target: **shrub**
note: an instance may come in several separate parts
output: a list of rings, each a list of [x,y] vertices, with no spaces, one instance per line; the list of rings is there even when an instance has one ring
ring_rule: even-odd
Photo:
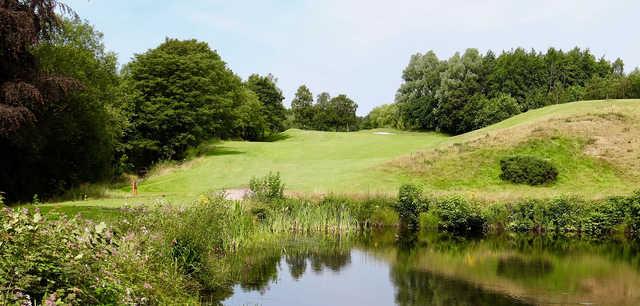
[[[506,157],[500,160],[501,173],[500,178],[503,180],[512,182],[518,184],[539,185],[552,183],[557,180],[558,172],[557,168],[551,162],[532,156],[512,156],[510,157]]]
[[[481,214],[479,208],[462,197],[451,197],[436,203],[435,212],[439,220],[438,226],[439,230],[456,234],[468,235],[471,234],[483,234],[486,228],[486,220]]]
[[[268,175],[259,178],[255,177],[250,180],[250,189],[252,193],[252,197],[260,201],[265,201],[269,202],[282,199],[284,198],[284,185],[281,180],[279,172],[274,174],[270,172]]]
[[[167,273],[150,272],[150,268],[155,267],[144,254],[139,254],[137,247],[131,245],[139,243],[132,234],[127,237],[119,237],[103,223],[95,224],[74,218],[69,220],[63,216],[57,216],[49,219],[38,211],[3,209],[0,213],[0,257],[0,304],[80,304],[163,304],[152,296],[166,290],[160,284],[179,284],[180,280]]]
[[[542,232],[545,215],[543,202],[536,200],[527,200],[516,204],[512,208],[509,220],[508,229],[517,232],[530,232],[528,231]]]
[[[633,238],[640,239],[640,191],[636,191],[632,196],[628,198],[626,219],[627,229],[629,233]]]
[[[579,226],[579,217],[583,215],[579,208],[584,206],[584,203],[577,199],[557,198],[549,201],[545,208],[545,220],[548,226],[546,227],[550,230],[554,230],[557,232],[569,232],[578,230]]]
[[[399,216],[401,226],[411,228],[417,228],[418,224],[419,209],[421,205],[422,189],[417,186],[409,184],[405,184],[400,187],[398,197],[398,201],[396,204],[395,208]]]

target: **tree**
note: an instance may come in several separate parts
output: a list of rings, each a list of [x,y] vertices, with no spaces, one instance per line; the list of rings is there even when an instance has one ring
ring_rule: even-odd
[[[39,43],[47,40],[60,29],[61,23],[59,17],[55,14],[58,8],[69,11],[56,0],[33,0],[29,1],[11,0],[0,1],[0,136],[8,137],[23,126],[34,123],[38,118],[38,112],[43,105],[56,101],[63,97],[69,90],[75,88],[77,84],[73,79],[47,74],[39,70],[36,58],[32,52],[33,47]]]
[[[257,95],[253,91],[246,89],[242,92],[241,105],[236,110],[236,121],[234,125],[239,131],[237,134],[244,139],[249,140],[259,140],[263,138],[267,127],[263,113],[264,112],[262,103],[258,99]]]
[[[497,97],[489,99],[482,95],[475,96],[465,107],[464,114],[465,114],[464,125],[465,130],[473,130],[482,128],[501,121],[520,113],[520,108],[516,100],[507,94],[499,94]]]
[[[336,97],[332,98],[329,103],[331,111],[334,115],[332,119],[331,124],[335,129],[335,131],[349,131],[357,129],[357,120],[356,113],[358,105],[352,100],[345,95],[341,94]]]
[[[335,121],[335,115],[334,108],[332,108],[330,102],[331,98],[330,94],[326,92],[323,92],[317,96],[316,101],[314,107],[313,128],[317,130],[327,130],[331,128],[331,124]]]
[[[463,124],[465,115],[464,112],[465,106],[476,93],[480,92],[480,74],[482,67],[482,57],[476,49],[468,49],[461,57],[457,54],[447,61],[447,68],[441,75],[441,84],[437,92],[438,100],[438,105],[434,111],[437,115],[436,122],[437,129],[444,132],[456,134],[466,132],[468,129]]]
[[[614,76],[619,77],[623,77],[624,75],[624,62],[619,58],[617,58],[612,64],[612,72]]]
[[[399,113],[398,106],[397,104],[385,104],[374,108],[371,110],[369,114],[365,117],[364,128],[403,128]]]
[[[419,53],[412,56],[408,65],[403,72],[402,77],[404,81],[396,95],[396,101],[398,105],[400,115],[407,128],[416,129],[435,129],[435,115],[434,111],[437,105],[437,100],[436,93],[440,85],[440,77],[442,72],[446,67],[446,63],[439,60],[433,50],[423,54]]]
[[[630,81],[630,86],[629,97],[634,98],[640,98],[640,69],[636,68],[628,75],[629,83]]]
[[[191,40],[166,39],[161,45],[135,57],[123,70],[123,97],[121,106],[125,111],[130,123],[125,132],[126,153],[125,157],[135,169],[140,170],[161,159],[182,159],[187,149],[211,137],[228,137],[233,135],[234,125],[237,121],[237,108],[242,105],[242,100],[247,98],[240,79],[229,69],[216,52],[211,50],[207,43]]]
[[[486,109],[484,103],[488,103],[488,107],[508,101],[510,108],[512,100],[500,98],[506,95],[516,100],[520,111],[525,111],[553,104],[575,101],[589,96],[628,97],[634,93],[633,79],[623,75],[623,62],[617,59],[613,64],[603,58],[597,60],[588,49],[574,48],[567,52],[550,47],[545,54],[533,50],[527,51],[521,47],[501,53],[497,58],[493,52],[488,51],[484,56],[474,49],[467,49],[463,55],[457,53],[445,61],[440,61],[432,50],[423,55],[419,53],[412,56],[402,75],[404,81],[396,94],[396,102],[401,121],[406,128],[415,129],[437,130],[454,134],[461,133],[485,124],[477,122],[472,117],[481,110]],[[507,113],[517,113],[513,107]]]
[[[28,200],[35,194],[46,197],[61,193],[69,188],[85,182],[93,182],[110,177],[113,171],[114,162],[114,150],[120,135],[121,125],[114,107],[115,93],[118,82],[115,53],[106,52],[102,39],[102,34],[94,30],[92,26],[76,18],[62,22],[56,32],[52,33],[47,41],[42,41],[31,51],[39,63],[40,73],[51,75],[65,75],[82,84],[82,89],[71,92],[54,103],[46,103],[36,108],[37,121],[22,127],[12,134],[11,142],[3,143],[3,162],[0,166],[0,184],[15,199]]]
[[[305,85],[301,85],[296,92],[295,96],[291,103],[291,108],[293,113],[294,119],[294,124],[299,127],[303,129],[309,129],[313,124],[313,118],[314,114],[313,105],[313,96],[311,92]]]
[[[253,73],[246,82],[246,86],[256,94],[263,107],[263,113],[267,124],[268,132],[271,134],[279,133],[285,130],[286,112],[283,103],[284,97],[281,90],[276,86],[276,80],[272,75],[262,76]]]

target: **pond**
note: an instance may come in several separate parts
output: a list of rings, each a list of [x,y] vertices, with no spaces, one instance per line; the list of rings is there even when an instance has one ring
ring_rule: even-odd
[[[398,235],[394,229],[344,237],[324,238],[321,243],[310,246],[308,242],[288,245],[274,250],[263,250],[259,260],[245,262],[241,280],[227,296],[216,301],[225,305],[469,305],[640,305],[640,249],[637,244],[621,241],[598,242],[554,237],[505,235],[470,239],[461,239],[430,233]]]

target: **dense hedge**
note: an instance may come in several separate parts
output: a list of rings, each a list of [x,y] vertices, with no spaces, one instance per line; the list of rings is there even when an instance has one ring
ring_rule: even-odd
[[[517,184],[540,185],[553,183],[557,180],[558,172],[557,168],[550,162],[533,156],[509,156],[500,160],[500,167],[502,172],[500,176],[501,180],[509,181]]]
[[[540,233],[550,233],[562,235],[578,235],[597,239],[609,237],[616,233],[625,234],[632,239],[640,239],[640,190],[632,195],[625,197],[613,197],[602,200],[588,201],[582,199],[562,197],[543,200],[523,200],[511,203],[495,203],[488,205],[484,203],[474,202],[458,196],[441,199],[431,199],[430,209],[424,211],[435,224],[429,224],[441,231],[459,235],[470,235],[481,234],[491,231],[502,231]]]

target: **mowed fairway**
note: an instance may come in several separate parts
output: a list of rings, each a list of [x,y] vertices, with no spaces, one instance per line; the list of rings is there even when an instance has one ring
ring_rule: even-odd
[[[288,191],[310,193],[356,193],[361,194],[387,192],[395,192],[398,186],[403,180],[402,176],[385,174],[379,167],[389,160],[416,151],[436,146],[449,137],[435,133],[416,133],[391,130],[370,130],[348,133],[290,130],[284,133],[284,139],[273,142],[259,142],[227,141],[210,144],[205,151],[205,156],[201,157],[165,174],[161,174],[148,178],[138,189],[143,193],[190,198],[201,193],[231,188],[246,187],[251,177],[264,175],[270,172],[279,172],[286,185]]]
[[[452,137],[436,133],[407,132],[383,129],[345,133],[293,130],[284,131],[280,140],[271,142],[217,141],[205,144],[201,149],[201,156],[178,165],[159,166],[139,185],[139,196],[130,197],[128,188],[107,191],[107,198],[63,203],[72,205],[117,207],[125,204],[150,203],[158,199],[177,204],[189,204],[201,194],[220,191],[224,189],[247,188],[251,178],[279,171],[289,194],[321,194],[334,193],[350,195],[396,194],[398,186],[403,183],[413,183],[423,186],[427,192],[438,195],[457,194],[490,200],[571,195],[593,198],[629,193],[636,189],[640,180],[640,100],[611,100],[607,101],[585,101],[551,106],[524,113],[483,129]],[[501,157],[515,154],[533,155],[553,161],[560,168],[559,182],[549,186],[536,186],[516,185],[499,180],[499,161]]]

